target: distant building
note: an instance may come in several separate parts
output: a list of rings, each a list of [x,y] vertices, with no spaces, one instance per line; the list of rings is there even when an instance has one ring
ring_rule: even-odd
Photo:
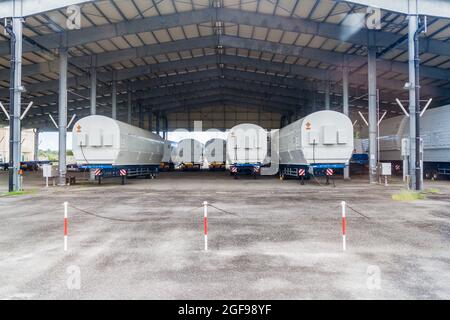
[[[21,161],[30,161],[34,160],[35,140],[35,133],[32,128],[26,130],[22,130],[21,141],[22,139],[22,150]],[[9,127],[0,128],[0,163],[9,162]]]

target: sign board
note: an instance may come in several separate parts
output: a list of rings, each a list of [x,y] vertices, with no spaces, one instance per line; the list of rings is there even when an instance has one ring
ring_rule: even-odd
[[[407,138],[403,138],[401,142],[401,156],[404,157],[409,156],[410,151],[409,144],[409,139]]]
[[[50,164],[45,164],[42,166],[43,170],[43,177],[46,178],[56,177],[58,175],[57,172],[57,167]]]
[[[380,174],[384,176],[388,176],[392,175],[392,170],[391,163],[380,163]]]

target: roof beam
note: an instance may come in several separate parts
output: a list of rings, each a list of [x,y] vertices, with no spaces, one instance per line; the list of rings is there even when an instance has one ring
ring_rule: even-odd
[[[182,50],[189,50],[199,48],[213,48],[217,43],[217,38],[213,36],[207,36],[155,45],[115,51],[96,55],[71,58],[70,62],[82,67],[88,68],[97,61],[98,66],[104,66],[129,59],[140,58]],[[258,40],[247,39],[229,36],[220,36],[220,42],[223,46],[231,48],[241,48],[302,57],[339,66],[344,58],[344,54],[324,50],[287,45]],[[286,72],[322,80],[329,76],[331,81],[340,81],[342,75],[340,71],[333,71],[328,74],[323,70],[294,65],[284,64],[254,59],[247,61],[261,68],[269,68],[271,64],[281,72]],[[118,80],[125,79],[144,74],[155,72],[164,68],[164,62],[161,68],[157,65],[143,66],[118,71]],[[58,72],[58,65],[57,61],[23,66],[23,76],[48,72]],[[396,72],[408,75],[408,65],[404,63],[379,60],[377,66],[378,72]],[[450,81],[450,71],[438,68],[421,66],[421,76],[435,78]],[[30,85],[25,88],[30,92],[36,92],[50,90],[56,86],[52,81]],[[357,68],[367,63],[365,56],[349,55],[350,67]],[[89,85],[88,75],[76,78],[68,78],[69,86]],[[99,73],[99,80],[106,82],[112,80],[112,72]],[[396,82],[384,88],[398,91],[403,88],[403,83]],[[0,70],[0,80],[9,80],[9,69]],[[361,76],[354,75],[350,77],[349,82],[361,84]],[[0,90],[0,98],[9,96],[8,89]],[[168,63],[175,67],[183,65],[183,60]],[[205,62],[212,63],[212,57],[204,57]],[[234,59],[225,55],[225,59]]]
[[[178,26],[207,23],[214,19],[228,23],[253,26],[299,33],[304,34],[312,34],[339,41],[343,41],[357,45],[367,46],[367,34],[369,30],[364,28],[354,34],[353,28],[342,25],[314,21],[309,19],[288,17],[258,13],[229,8],[207,8],[205,9],[132,20],[69,31],[66,33],[67,37],[64,42],[67,47],[73,47],[93,42],[136,33],[154,31]],[[420,51],[440,55],[450,55],[450,43],[433,39],[421,39]],[[47,49],[54,49],[59,47],[62,38],[59,33],[31,37],[31,39]],[[390,32],[380,31],[375,34],[376,44],[380,47],[387,47],[396,42],[402,36]],[[0,55],[5,55],[9,53],[9,47],[5,44],[0,44]],[[30,44],[24,43],[23,52],[30,52],[37,49]],[[398,47],[407,50],[407,44],[403,43]],[[349,39],[345,38],[349,34],[353,34]]]

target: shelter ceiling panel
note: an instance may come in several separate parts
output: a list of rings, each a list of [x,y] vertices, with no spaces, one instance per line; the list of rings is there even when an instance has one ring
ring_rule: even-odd
[[[314,36],[315,35],[309,34],[300,34],[300,35],[295,43],[295,45],[304,47],[308,45],[311,41]]]
[[[173,40],[179,40],[186,39],[183,32],[183,28],[179,27],[173,27],[168,29],[170,35]]]
[[[131,34],[129,35],[125,35],[124,37],[127,42],[133,47],[138,47],[143,45],[143,43],[136,34]]]
[[[314,48],[321,48],[324,44],[327,39],[328,38],[326,38],[319,36],[314,36],[312,40],[310,42],[308,46]]]
[[[253,26],[245,25],[241,24],[240,26],[239,24],[239,37],[247,38],[251,38],[252,36],[253,30]]]
[[[279,0],[278,3],[278,5],[275,11],[275,14],[281,16],[290,16],[295,6],[297,1],[295,0]]]
[[[289,32],[284,32],[282,38],[281,36],[280,42],[284,44],[293,45],[296,41],[299,36],[299,34],[295,32],[287,31]]]
[[[330,1],[326,0],[322,0],[318,2],[317,1],[317,6],[316,6],[314,11],[312,12],[311,19],[315,20],[319,22],[325,21],[325,20],[330,12],[333,8],[335,4],[335,2]]]
[[[182,1],[174,1],[175,8],[177,12],[181,12],[192,11],[193,9],[194,8],[192,4],[194,2]]]
[[[199,25],[198,24],[198,28],[200,32],[200,36],[206,36],[213,35],[213,28],[212,23],[203,23]]]
[[[254,27],[253,30],[253,38],[260,40],[264,40],[267,38],[269,29],[262,27]]]
[[[267,36],[267,40],[273,42],[280,42],[281,38],[283,34],[283,30],[275,29],[270,29]]]
[[[153,31],[153,33],[159,43],[162,43],[172,41],[171,37],[167,30],[165,29],[161,29],[159,30]]]
[[[237,36],[239,28],[237,24],[231,23],[225,23],[224,26],[224,33],[228,35],[235,36]]]
[[[193,25],[189,25],[183,26],[184,33],[185,33],[187,38],[193,38],[198,37],[200,36],[198,28],[196,24],[191,24]]]
[[[240,9],[244,10],[245,11],[255,12],[257,9],[258,4],[257,1],[242,1],[240,5]]]
[[[130,46],[127,42],[124,37],[113,37],[115,38],[111,38],[111,42],[113,43],[117,50],[118,49],[125,49],[130,48]]]
[[[316,3],[316,0],[301,0],[301,5],[298,5],[295,11],[294,12],[294,16],[296,17],[307,18],[314,7]]]
[[[176,11],[172,0],[162,0],[158,1],[151,1],[155,3],[160,14],[163,15],[175,13]]]
[[[150,45],[158,43],[154,35],[150,32],[144,32],[142,33],[138,33],[139,36],[146,45]]]

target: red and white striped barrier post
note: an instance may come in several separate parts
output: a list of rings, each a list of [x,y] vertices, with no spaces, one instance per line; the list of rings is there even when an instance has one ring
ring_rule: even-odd
[[[347,250],[346,249],[346,202],[344,201],[341,202],[342,212],[342,233],[343,247],[343,251]]]
[[[64,251],[67,251],[68,241],[68,202],[64,202]]]
[[[207,201],[205,201],[203,202],[204,210],[204,250],[207,251],[208,249],[208,228],[207,211]]]

